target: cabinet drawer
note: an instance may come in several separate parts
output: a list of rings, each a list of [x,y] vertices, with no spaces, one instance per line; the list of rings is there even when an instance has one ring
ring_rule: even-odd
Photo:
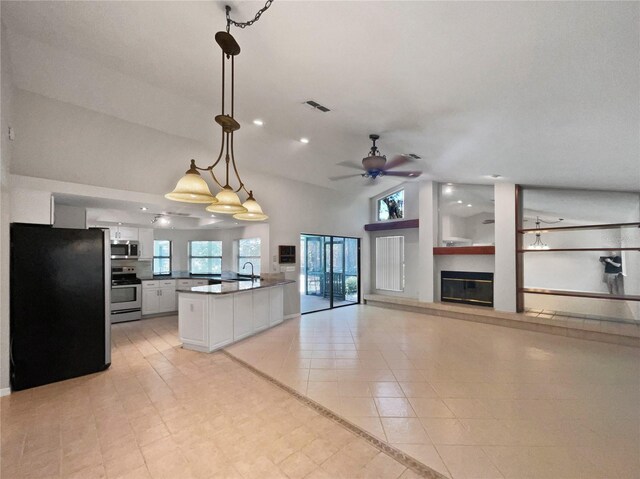
[[[145,289],[154,288],[158,288],[160,284],[160,281],[143,281],[142,284],[142,288]]]
[[[161,282],[160,280],[161,287],[175,287],[176,283],[175,284],[175,280],[162,280]]]
[[[209,283],[209,281],[207,280],[197,280],[193,281],[194,284],[192,285],[197,286],[208,285]]]
[[[191,280],[187,280],[182,279],[178,280],[177,281],[178,286],[185,287],[191,287]]]

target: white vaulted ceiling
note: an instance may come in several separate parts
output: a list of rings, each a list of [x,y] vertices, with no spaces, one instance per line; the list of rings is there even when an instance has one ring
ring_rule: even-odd
[[[335,164],[344,161],[359,162],[369,149],[368,133],[380,133],[383,154],[415,153],[424,158],[409,168],[424,169],[428,177],[446,181],[473,183],[491,182],[485,175],[499,173],[508,181],[525,184],[625,190],[640,190],[640,55],[638,46],[640,6],[637,2],[288,2],[277,0],[252,28],[232,30],[243,50],[237,61],[237,115],[243,126],[237,137],[239,163],[241,170],[266,172],[305,182],[347,190],[360,190],[360,178],[332,183],[326,178],[354,172]],[[225,27],[223,2],[2,2],[2,21],[8,32],[15,87],[202,144],[213,154],[219,131],[212,118],[219,113],[220,55],[212,35]],[[167,176],[156,184],[160,193],[188,167],[188,157],[161,147],[162,151],[136,163],[129,158],[111,157],[114,169],[126,166],[129,178],[148,178],[150,166]],[[105,159],[88,151],[86,157],[65,159],[78,164],[76,180],[98,185],[115,181],[102,166]],[[35,151],[18,148],[14,172],[27,175],[38,169]],[[233,18],[250,19],[262,2],[233,2]],[[63,168],[42,167],[35,176],[68,176]],[[321,114],[302,105],[311,98],[333,111]],[[257,117],[266,123],[260,128],[250,123]],[[296,141],[304,135],[312,141],[306,146]],[[398,180],[385,178],[382,190]]]

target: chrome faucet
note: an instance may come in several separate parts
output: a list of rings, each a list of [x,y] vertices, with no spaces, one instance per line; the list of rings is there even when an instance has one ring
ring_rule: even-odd
[[[254,267],[253,263],[249,262],[247,262],[243,265],[242,269],[244,270],[247,264],[251,266],[251,276],[252,282],[256,280],[256,279],[254,276]]]

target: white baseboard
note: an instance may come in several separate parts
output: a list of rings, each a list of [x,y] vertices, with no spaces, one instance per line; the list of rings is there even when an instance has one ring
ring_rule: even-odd
[[[10,394],[11,394],[11,388],[3,388],[1,389],[0,390],[0,397],[6,396]]]
[[[296,318],[300,316],[300,313],[296,313],[292,314],[286,315],[284,317],[284,321],[285,320]]]

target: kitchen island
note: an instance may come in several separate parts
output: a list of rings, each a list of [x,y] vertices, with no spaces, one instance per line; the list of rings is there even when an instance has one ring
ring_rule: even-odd
[[[178,289],[179,335],[184,348],[204,352],[211,352],[283,322],[283,286],[295,281],[280,279],[254,279],[256,280],[225,282],[182,289]]]

